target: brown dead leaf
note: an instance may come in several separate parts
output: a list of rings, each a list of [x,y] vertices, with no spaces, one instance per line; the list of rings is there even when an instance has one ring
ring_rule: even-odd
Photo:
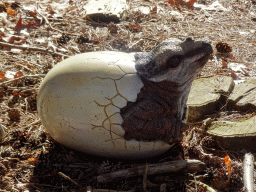
[[[16,36],[14,36],[10,37],[10,39],[8,41],[8,43],[17,45],[21,45],[25,43],[26,40]]]
[[[174,0],[168,0],[168,1],[172,6],[174,4]]]
[[[58,62],[61,62],[63,60],[56,58],[57,63]]]
[[[8,7],[6,11],[8,16],[14,16],[18,14],[18,12],[14,10],[10,7]]]
[[[7,37],[4,32],[0,31],[0,39],[2,39],[2,37]]]
[[[37,163],[38,162],[38,158],[30,158],[27,160],[31,163]]]
[[[172,5],[176,5],[183,6],[184,5],[188,7],[193,7],[193,4],[198,1],[196,0],[191,0],[187,2],[186,2],[183,0],[168,0],[168,2]]]
[[[222,66],[223,68],[227,68],[227,63],[223,58],[222,62]]]
[[[23,65],[24,65],[30,68],[34,68],[35,67],[31,65],[24,61],[22,64]]]
[[[13,96],[15,97],[19,96],[19,94],[15,89],[13,92]]]
[[[184,5],[185,2],[182,0],[168,0],[168,2],[172,5]]]
[[[237,79],[237,75],[233,72],[232,71],[230,75],[235,81]]]
[[[14,78],[22,77],[23,75],[24,74],[20,71],[18,71],[14,76]]]
[[[153,7],[154,8],[150,11],[152,12],[155,12],[156,14],[157,10],[157,6]]]
[[[40,22],[39,21],[37,22],[31,22],[29,21],[27,25],[24,25],[28,28],[38,28],[40,26]]]
[[[124,26],[130,30],[130,31],[135,32],[140,32],[142,29],[141,24],[140,26],[137,22],[137,24],[132,24],[126,25]]]
[[[36,11],[35,9],[32,13],[32,10],[30,14],[32,15],[30,16],[36,17],[37,12]]]
[[[2,79],[6,79],[5,75],[3,74],[5,73],[0,72],[0,78]]]
[[[17,23],[14,29],[14,30],[19,31],[25,28],[36,28],[40,26],[40,22],[39,21],[37,22],[30,22],[30,20],[27,24],[23,24],[22,21],[22,19],[21,16]]]
[[[16,30],[20,30],[24,28],[26,26],[22,24],[22,20],[21,15],[14,29],[14,30],[18,31]]]

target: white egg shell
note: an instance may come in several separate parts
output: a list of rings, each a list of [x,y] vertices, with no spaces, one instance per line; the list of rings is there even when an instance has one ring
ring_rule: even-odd
[[[60,143],[70,148],[95,155],[118,158],[141,158],[155,156],[167,151],[171,146],[163,141],[154,141],[154,142],[130,140],[128,141],[123,138],[125,132],[121,126],[123,120],[120,114],[120,109],[126,106],[128,101],[136,102],[137,96],[143,86],[143,84],[135,69],[134,55],[126,53],[116,52],[89,52],[71,57],[57,64],[45,77],[40,87],[38,95],[38,112],[43,124],[51,136]]]

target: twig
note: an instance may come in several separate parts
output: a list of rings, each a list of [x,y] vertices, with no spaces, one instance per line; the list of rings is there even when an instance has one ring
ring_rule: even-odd
[[[148,164],[146,163],[145,167],[145,171],[143,175],[143,188],[144,192],[146,191],[147,186],[147,182],[148,168]]]
[[[36,10],[38,14],[42,17],[43,17],[43,18],[48,26],[53,30],[58,32],[62,34],[65,33],[63,31],[53,28],[46,17],[42,14],[41,15],[40,11]]]
[[[61,172],[59,172],[57,173],[65,179],[70,181],[76,185],[76,186],[80,186],[78,183],[63,173]]]
[[[244,183],[244,187],[246,188],[248,192],[254,192],[254,173],[253,175],[254,171],[254,156],[252,154],[248,153],[246,153],[244,157],[243,167],[244,171],[243,178]]]
[[[91,191],[87,189],[86,188],[87,192],[120,192],[120,190],[116,190],[104,189],[92,189]],[[130,190],[128,191],[121,191],[124,192],[133,192],[136,190]]]
[[[199,181],[195,181],[193,180],[191,181],[196,183],[194,184],[197,184],[201,186],[206,190],[209,192],[217,192],[217,191],[206,184]]]
[[[2,140],[5,135],[5,133],[4,128],[3,130],[1,123],[0,125],[0,142]]]
[[[31,51],[35,51],[46,52],[51,54],[56,55],[63,57],[70,57],[70,56],[55,52],[52,51],[48,49],[36,47],[26,47],[18,45],[11,44],[3,42],[0,42],[0,46],[5,46],[18,49],[26,50]]]
[[[16,81],[24,78],[31,77],[43,77],[46,75],[44,74],[39,74],[35,75],[25,75],[21,77],[12,79],[8,81],[3,81],[5,82],[0,83],[0,86],[8,84]]]
[[[148,164],[148,168],[147,175],[151,175],[163,173],[172,172],[179,172],[183,170],[187,171],[188,172],[201,172],[206,169],[205,168],[205,164],[202,162],[198,160],[183,160],[179,161],[173,161],[156,164]],[[145,174],[145,166],[140,166],[132,168],[117,171],[97,176],[97,181],[101,183],[102,182],[109,182],[113,179],[118,178],[126,178],[143,175]]]

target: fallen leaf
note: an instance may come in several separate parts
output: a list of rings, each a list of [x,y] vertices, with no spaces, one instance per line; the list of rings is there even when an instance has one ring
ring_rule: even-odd
[[[222,62],[222,66],[223,68],[227,68],[227,63],[223,58]]]
[[[33,12],[31,10],[31,16],[36,17],[37,12],[36,11],[35,9]]]
[[[34,68],[35,67],[31,65],[24,61],[22,64],[23,65],[24,65],[30,68]]]
[[[153,12],[157,12],[157,6],[153,7],[154,8],[150,11]]]
[[[56,58],[57,63],[58,62],[61,62],[63,60]]]
[[[6,78],[4,74],[5,73],[0,72],[0,77],[1,79],[5,79]]]
[[[143,29],[142,28],[138,23],[136,24],[132,24],[126,25],[124,26],[130,30],[130,31],[135,32],[139,32]]]
[[[18,71],[14,76],[14,78],[22,77],[23,75],[24,74],[20,71]]]
[[[229,157],[227,154],[224,158],[224,161],[227,166],[228,173],[231,174],[231,160],[230,162]]]
[[[232,71],[230,75],[235,81],[237,79],[237,75],[233,72]]]
[[[8,43],[18,45],[24,44],[26,40],[16,36],[14,36],[10,37],[10,39],[8,41]]]
[[[22,19],[21,16],[17,23],[14,29],[14,30],[19,31],[25,28],[36,28],[40,26],[40,21],[36,22],[30,22],[29,20],[28,24],[22,24]]]
[[[14,10],[10,7],[8,7],[6,11],[8,16],[14,16],[18,14],[18,12]]]
[[[169,0],[167,1],[171,4],[174,4],[174,0]]]
[[[19,96],[19,93],[15,90],[14,89],[13,96],[15,97]]]
[[[28,161],[33,163],[34,162],[38,162],[38,158],[29,158]]]
[[[19,31],[21,30],[26,26],[22,24],[22,20],[21,15],[20,17],[14,29],[14,30]]]
[[[38,22],[30,22],[30,20],[26,26],[28,28],[36,28],[40,26],[39,20]]]

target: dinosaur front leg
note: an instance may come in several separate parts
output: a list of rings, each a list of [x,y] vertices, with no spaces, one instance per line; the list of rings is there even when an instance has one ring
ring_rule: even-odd
[[[156,140],[161,140],[165,141],[169,143],[178,142],[182,139],[182,132],[186,130],[186,125],[180,120],[174,117],[169,115],[165,110],[162,105],[158,103],[151,100],[146,100],[138,103],[132,108],[123,114],[123,121],[122,126],[125,131],[124,138],[128,140],[132,139],[139,140],[151,141]]]

